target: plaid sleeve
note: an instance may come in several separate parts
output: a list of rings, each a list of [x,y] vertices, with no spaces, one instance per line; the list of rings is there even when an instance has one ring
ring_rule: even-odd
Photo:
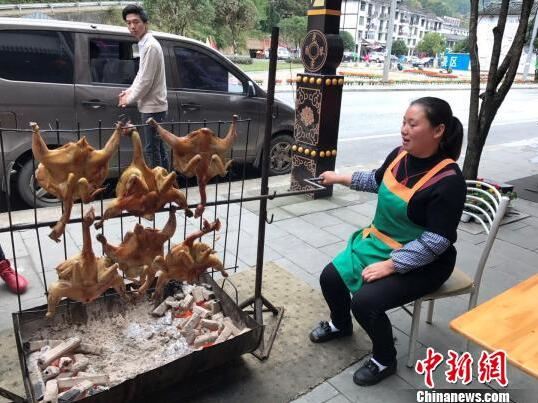
[[[404,274],[412,270],[432,262],[450,246],[450,241],[442,236],[434,233],[426,231],[418,238],[406,244],[400,249],[395,250],[391,253],[391,257],[394,263],[395,270],[397,273]]]
[[[370,192],[373,193],[377,193],[378,189],[378,185],[375,178],[375,170],[370,171],[358,171],[353,173],[351,182],[350,189],[360,191]]]

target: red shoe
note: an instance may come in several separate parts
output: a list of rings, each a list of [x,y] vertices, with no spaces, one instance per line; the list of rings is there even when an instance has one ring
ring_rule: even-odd
[[[16,294],[21,294],[25,292],[28,285],[28,280],[20,274],[17,274],[14,269],[12,269],[8,260],[0,261],[0,277],[6,284],[10,291]]]

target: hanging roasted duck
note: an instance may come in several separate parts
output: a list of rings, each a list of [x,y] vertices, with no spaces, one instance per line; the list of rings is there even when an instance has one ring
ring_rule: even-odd
[[[48,291],[48,310],[46,316],[51,317],[55,314],[57,303],[64,297],[84,303],[90,302],[101,296],[108,288],[113,288],[117,291],[119,295],[125,298],[125,287],[123,279],[119,274],[117,270],[119,266],[117,263],[108,266],[109,260],[105,257],[96,257],[93,251],[90,230],[95,218],[93,206],[85,215],[82,222],[83,232],[83,245],[81,253],[74,256],[57,266],[56,270],[58,275],[58,280],[50,285]]]
[[[32,149],[34,157],[39,163],[35,173],[35,177],[42,188],[62,201],[64,209],[61,219],[54,225],[49,237],[55,241],[59,242],[71,214],[72,207],[75,201],[80,200],[85,203],[89,202],[105,189],[102,185],[108,174],[108,165],[110,160],[119,146],[121,133],[121,124],[117,124],[114,132],[102,150],[95,150],[87,141],[85,136],[76,142],[70,142],[57,149],[49,149],[42,137],[37,123],[31,122],[30,124],[33,130]]]
[[[189,235],[182,243],[175,245],[165,257],[161,255],[155,258],[150,269],[144,285],[138,289],[141,296],[151,285],[156,275],[158,274],[158,279],[155,288],[155,299],[160,299],[163,289],[170,280],[186,281],[192,283],[198,280],[199,278],[207,269],[212,268],[219,271],[224,277],[228,276],[221,261],[214,250],[208,245],[204,243],[195,241],[202,236],[211,232],[220,230],[221,225],[219,219],[211,223],[204,219],[203,228]]]
[[[176,172],[169,173],[165,168],[159,166],[151,169],[146,165],[139,133],[134,126],[130,125],[124,128],[124,134],[131,136],[133,147],[133,158],[129,167],[121,174],[116,187],[116,197],[106,209],[101,220],[96,223],[96,228],[100,228],[105,220],[120,215],[124,209],[134,215],[153,220],[155,212],[159,210],[167,203],[176,203],[179,207],[184,209],[187,216],[192,216],[192,212],[188,207],[186,198],[184,193],[180,191],[176,182]]]
[[[103,246],[105,255],[114,262],[119,264],[119,268],[127,278],[141,284],[146,282],[147,273],[155,257],[164,255],[164,244],[175,234],[176,226],[175,207],[171,206],[168,222],[162,230],[150,228],[145,228],[141,225],[137,223],[132,231],[126,233],[120,245],[116,246],[109,244],[103,234],[97,234],[96,238]]]
[[[206,186],[211,179],[217,175],[225,176],[232,162],[230,158],[230,151],[237,136],[236,126],[237,120],[237,115],[232,116],[232,122],[226,136],[221,139],[211,130],[207,128],[202,128],[192,132],[183,137],[176,136],[162,127],[152,118],[148,119],[147,123],[155,127],[160,137],[173,149],[174,166],[178,171],[188,177],[196,176],[198,182],[200,197],[201,199],[195,210],[195,217],[199,217],[203,214],[207,200],[206,193]]]

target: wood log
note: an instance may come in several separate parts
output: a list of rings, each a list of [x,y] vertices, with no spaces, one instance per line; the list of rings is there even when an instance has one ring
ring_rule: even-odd
[[[217,321],[206,319],[202,319],[201,322],[201,326],[208,329],[215,331],[219,329],[220,324],[219,321]]]
[[[53,348],[47,351],[41,355],[38,359],[38,364],[41,368],[45,368],[51,364],[54,360],[71,352],[77,348],[81,344],[81,339],[78,337],[72,337]]]
[[[185,324],[183,327],[184,330],[188,330],[195,329],[198,325],[200,323],[201,317],[198,313],[194,313],[193,311],[193,314]]]
[[[192,307],[194,303],[194,298],[191,294],[187,294],[183,300],[182,300],[180,305],[180,309],[184,311],[186,310],[190,310]]]
[[[155,316],[159,317],[163,316],[169,307],[168,303],[175,301],[174,297],[168,297],[152,311],[152,315]]]
[[[204,301],[204,297],[203,292],[204,288],[203,287],[195,286],[192,290],[192,292],[191,293],[194,299],[195,303],[198,303]]]
[[[215,341],[219,336],[217,331],[198,336],[194,341],[194,347],[197,348],[201,347],[206,344],[215,342]]]
[[[60,370],[58,367],[54,366],[48,366],[43,370],[42,375],[44,381],[47,381],[58,376],[60,372]]]
[[[86,369],[89,364],[89,360],[85,355],[81,354],[76,354],[74,355],[75,361],[72,367],[72,369],[73,373],[77,374],[78,372],[83,371]]]
[[[73,402],[77,399],[94,385],[91,381],[87,380],[83,380],[72,387],[68,390],[58,395],[58,403],[68,403]]]
[[[45,391],[43,399],[43,403],[58,403],[58,384],[56,380],[49,380],[46,384],[46,385]]]
[[[83,381],[88,381],[95,385],[108,385],[110,381],[109,380],[109,376],[104,374],[90,374],[81,372],[75,377],[68,378],[58,379],[58,387],[61,389],[67,388],[71,388],[77,384]]]
[[[232,329],[230,325],[229,324],[225,324],[225,325],[221,332],[215,341],[215,344],[221,343],[227,340],[232,334]]]
[[[196,305],[194,305],[193,308],[193,314],[197,314],[203,319],[207,318],[211,313],[210,312],[210,311],[200,306]]]

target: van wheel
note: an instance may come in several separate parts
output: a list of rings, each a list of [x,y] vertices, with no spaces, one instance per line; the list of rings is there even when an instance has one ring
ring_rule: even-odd
[[[48,207],[57,205],[61,202],[59,199],[47,192],[39,185],[35,179],[34,172],[34,167],[31,159],[23,163],[17,178],[17,189],[19,194],[26,204],[32,207]],[[35,204],[34,201],[34,191],[35,193]],[[37,161],[35,166],[37,169]]]
[[[289,173],[291,170],[291,149],[293,142],[293,137],[286,134],[282,134],[275,136],[271,141],[269,154],[270,158],[269,175],[279,175]]]

